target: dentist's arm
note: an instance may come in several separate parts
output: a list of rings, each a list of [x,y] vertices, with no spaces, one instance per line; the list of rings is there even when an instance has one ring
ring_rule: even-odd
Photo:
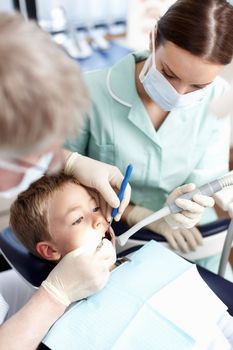
[[[116,193],[114,189],[118,192],[121,186],[124,177],[118,168],[114,166],[81,155],[76,152],[71,152],[67,150],[64,150],[66,162],[65,164],[64,171],[65,173],[74,175],[78,180],[82,184],[88,187],[93,188],[98,191],[105,201],[100,203],[102,211],[106,214],[107,219],[111,219],[111,208],[119,207],[118,209],[118,213],[114,219],[118,221],[125,209],[128,205],[130,200],[131,190],[130,185],[128,184],[124,193],[123,199],[120,203]],[[106,203],[109,205],[106,208]]]
[[[40,288],[31,299],[23,308],[0,327],[0,349],[14,350],[18,349],[29,350],[35,350],[55,321],[63,314],[67,306],[72,302],[89,296],[102,288],[107,282],[110,272],[109,272],[116,259],[115,251],[110,241],[104,240],[101,248],[92,253],[78,256],[76,250],[66,255],[51,272]]]
[[[15,350],[20,348],[26,350],[35,350],[43,338],[55,321],[64,313],[66,306],[55,300],[44,288],[40,287],[39,289],[26,305],[0,327],[0,348],[2,349]]]

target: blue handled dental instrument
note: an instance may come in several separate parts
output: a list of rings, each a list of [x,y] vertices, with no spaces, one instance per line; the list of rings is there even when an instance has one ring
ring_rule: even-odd
[[[130,163],[127,167],[125,175],[123,180],[119,191],[117,195],[120,201],[121,202],[123,198],[124,194],[126,188],[130,177],[133,169],[133,167]],[[117,214],[118,212],[118,208],[113,208],[111,214],[111,219],[109,223],[109,225],[110,227],[114,218]]]

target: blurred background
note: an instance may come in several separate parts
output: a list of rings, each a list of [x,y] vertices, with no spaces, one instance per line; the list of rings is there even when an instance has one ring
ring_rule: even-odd
[[[149,32],[155,25],[158,18],[165,13],[168,7],[176,1],[172,0],[48,0],[0,0],[0,11],[10,12],[15,11],[20,11],[27,21],[28,18],[35,19],[41,27],[51,35],[51,39],[63,47],[67,54],[72,59],[76,60],[80,65],[82,70],[85,71],[104,68],[112,65],[130,52],[136,50],[148,49],[149,43]],[[0,200],[0,230],[8,225],[8,214],[10,202],[6,200]],[[233,64],[230,64],[224,71],[222,75],[228,80],[233,80]],[[233,169],[233,133],[232,131],[231,143],[232,149],[230,153],[230,169]],[[219,210],[219,217],[227,217],[227,214]],[[0,270],[4,268],[0,260]]]

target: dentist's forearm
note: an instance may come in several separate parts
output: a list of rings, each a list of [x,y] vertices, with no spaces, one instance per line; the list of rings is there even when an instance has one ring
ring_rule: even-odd
[[[28,350],[35,350],[55,321],[64,313],[66,306],[55,300],[44,288],[40,287],[39,289],[25,306],[7,321],[0,327],[0,349],[15,350],[19,349]]]

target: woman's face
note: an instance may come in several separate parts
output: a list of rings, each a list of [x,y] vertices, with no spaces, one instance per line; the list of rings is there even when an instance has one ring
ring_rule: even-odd
[[[213,82],[213,81],[223,66],[212,63],[204,60],[177,46],[170,41],[166,41],[164,44],[159,46],[155,51],[155,62],[157,68],[177,91],[179,94],[184,94],[203,88]]]

